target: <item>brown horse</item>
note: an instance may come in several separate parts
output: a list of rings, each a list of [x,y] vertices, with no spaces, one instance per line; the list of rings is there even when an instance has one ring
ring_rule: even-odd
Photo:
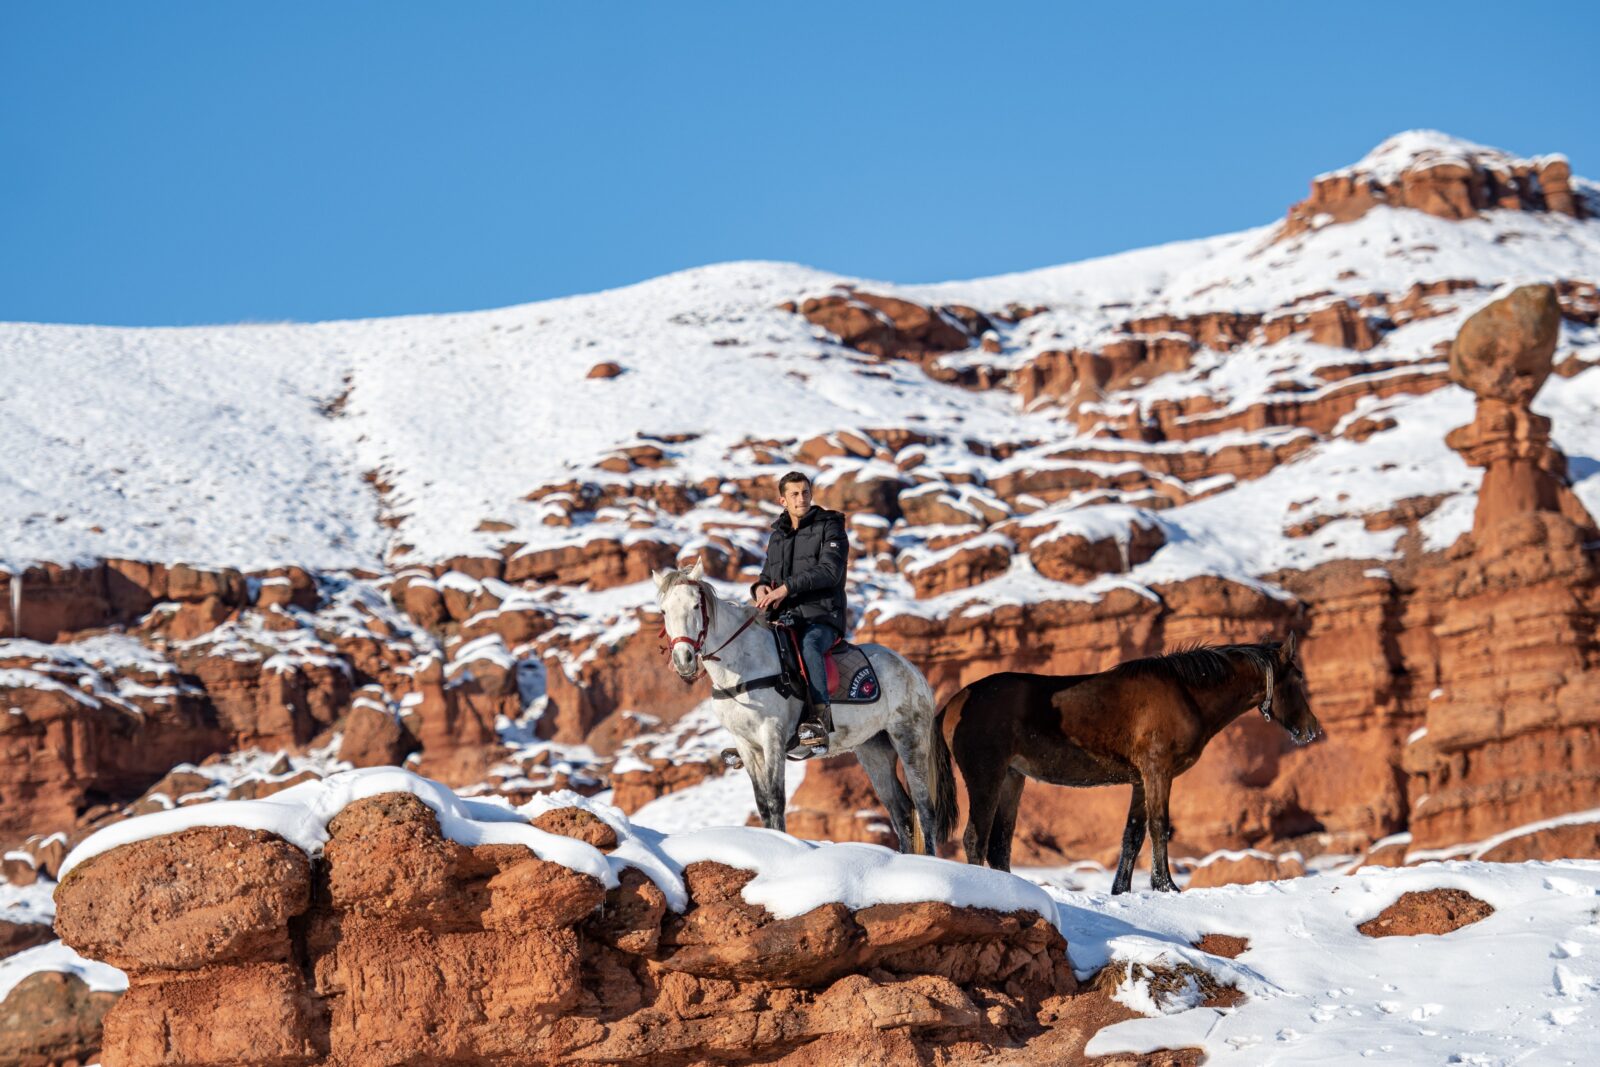
[[[1112,893],[1128,891],[1148,820],[1152,841],[1151,885],[1157,890],[1174,891],[1167,858],[1169,789],[1173,779],[1196,763],[1209,739],[1251,707],[1283,726],[1300,745],[1319,735],[1292,636],[1287,641],[1203,647],[1127,662],[1101,673],[1073,677],[1002,673],[988,676],[958,691],[939,712],[931,754],[938,842],[948,835],[955,818],[951,753],[965,780],[970,805],[964,843],[967,862],[1009,871],[1011,844],[1020,799],[1027,776],[1053,784],[1083,787],[1128,782],[1134,789]]]

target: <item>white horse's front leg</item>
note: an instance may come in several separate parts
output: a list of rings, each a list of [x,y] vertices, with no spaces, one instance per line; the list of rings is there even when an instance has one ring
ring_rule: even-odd
[[[756,740],[758,748],[741,741],[740,746],[751,782],[760,819],[764,827],[784,831],[786,826],[785,763],[783,742],[778,727],[770,719],[762,723]]]

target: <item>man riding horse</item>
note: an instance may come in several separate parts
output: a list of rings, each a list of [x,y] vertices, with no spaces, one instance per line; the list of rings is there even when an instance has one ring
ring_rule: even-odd
[[[761,577],[751,588],[756,607],[790,617],[798,629],[809,694],[808,708],[796,731],[796,739],[811,756],[825,756],[828,751],[828,736],[833,726],[825,663],[826,652],[845,634],[847,613],[845,585],[848,544],[844,515],[813,504],[811,479],[796,470],[782,476],[778,485],[783,512],[774,522]]]

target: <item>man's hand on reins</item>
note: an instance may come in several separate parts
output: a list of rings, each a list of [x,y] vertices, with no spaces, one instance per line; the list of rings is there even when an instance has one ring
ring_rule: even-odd
[[[758,587],[755,606],[759,610],[765,610],[782,602],[790,594],[786,584],[775,587]]]

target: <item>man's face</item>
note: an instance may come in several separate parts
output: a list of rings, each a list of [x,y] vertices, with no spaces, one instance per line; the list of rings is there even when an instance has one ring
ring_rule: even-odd
[[[809,509],[812,502],[812,488],[807,482],[791,482],[782,489],[781,500],[793,523],[798,523]]]

